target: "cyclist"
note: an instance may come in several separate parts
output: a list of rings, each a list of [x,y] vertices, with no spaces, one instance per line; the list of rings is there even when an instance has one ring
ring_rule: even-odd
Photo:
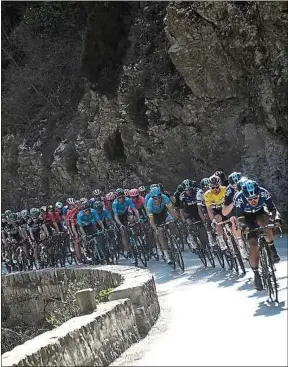
[[[221,225],[216,225],[217,223],[227,219],[226,217],[222,216],[222,208],[224,201],[226,191],[226,187],[222,186],[220,179],[217,175],[213,175],[209,178],[210,188],[204,194],[204,199],[208,214],[211,221],[211,225],[216,228],[217,238],[221,249],[226,251],[227,247],[223,237],[223,229]]]
[[[101,201],[96,201],[93,206],[94,209],[96,210],[97,214],[102,222],[103,222],[105,228],[109,228],[107,227],[113,225],[113,219],[111,213],[106,209]]]
[[[224,172],[219,170],[220,171],[216,171],[213,175],[215,175],[219,177],[221,182],[221,185],[224,186],[228,186],[229,183],[226,176]]]
[[[112,207],[113,201],[115,200],[116,196],[114,192],[112,191],[108,193],[105,196],[105,208],[112,216],[114,215]]]
[[[272,200],[270,193],[264,188],[259,186],[256,181],[247,179],[242,186],[242,190],[235,195],[234,199],[234,203],[236,211],[236,215],[241,226],[251,231],[259,226],[265,226],[270,222],[269,211],[271,214],[271,219],[274,221],[280,221],[280,215],[276,208],[276,207]],[[250,264],[254,273],[254,279],[256,290],[262,290],[263,288],[262,282],[258,271],[259,259],[259,253],[257,237],[257,231],[248,232],[248,242],[250,249]],[[272,229],[267,229],[265,239],[270,248],[273,261],[276,263],[280,261],[280,257],[279,257],[275,247],[273,233]],[[268,209],[268,213],[265,209],[265,206]]]
[[[143,197],[140,194],[139,190],[136,187],[135,189],[131,189],[129,192],[129,196],[131,199],[136,208],[139,212],[140,217],[144,220],[147,219],[147,213],[145,209],[145,201]]]
[[[159,188],[160,192],[161,191],[158,185],[159,184],[151,184],[149,192],[147,193],[144,199],[145,203],[145,206],[147,206],[147,204],[151,196],[151,194],[150,196],[151,191],[154,187]]]
[[[128,209],[130,208],[131,212],[135,214],[137,220],[139,220],[139,213],[135,206],[130,198],[125,197],[124,191],[121,187],[115,190],[116,198],[113,203],[112,206],[114,214],[114,218],[119,227],[120,227],[122,240],[124,248],[127,252],[131,262],[131,264],[135,264],[135,260],[132,254],[129,250],[129,246],[128,242],[129,234],[127,226],[129,220],[128,218],[130,214]]]
[[[148,201],[146,206],[151,226],[159,238],[159,241],[165,256],[167,263],[172,263],[168,252],[168,244],[163,236],[163,232],[158,230],[157,226],[166,223],[170,221],[175,217],[177,218],[177,213],[169,197],[161,193],[160,189],[156,186],[151,189],[150,194],[151,197]]]
[[[67,212],[68,207],[66,206],[64,207],[62,203],[63,202],[56,202],[55,205],[55,218],[60,232],[63,232],[65,229],[65,216]]]
[[[41,217],[47,228],[48,229],[50,234],[52,234],[52,229],[53,229],[58,233],[60,232],[59,225],[60,217],[59,213],[56,213],[53,205],[48,205],[46,215],[42,215],[46,212],[41,211]],[[42,206],[42,210],[44,209]]]
[[[95,189],[93,192],[93,196],[95,199],[95,201],[103,201],[103,197],[102,193],[100,189]]]
[[[247,259],[247,255],[244,242],[241,236],[241,229],[237,227],[234,204],[233,199],[235,195],[238,191],[237,184],[241,177],[241,172],[232,172],[228,177],[229,184],[226,189],[225,197],[224,201],[224,205],[222,209],[222,214],[225,216],[229,216],[232,226],[231,228],[233,237],[234,237],[239,248],[241,255],[243,259]]]
[[[180,196],[181,194],[184,190],[182,186],[182,183],[178,185],[176,190],[174,194],[174,206],[176,210],[179,210],[180,208]]]
[[[196,181],[194,181],[187,179],[182,182],[182,186],[184,190],[180,196],[180,213],[182,222],[187,224],[188,236],[187,241],[196,247],[195,243],[193,239],[191,228],[193,221],[201,221],[200,212],[197,199],[197,185]]]
[[[81,262],[81,255],[79,243],[79,237],[77,229],[77,215],[79,211],[76,205],[74,198],[68,198],[66,202],[67,202],[68,208],[65,218],[65,219],[67,230],[73,242],[74,247],[76,256],[79,262]]]
[[[87,200],[86,202],[82,204],[82,209],[77,215],[77,223],[79,227],[80,232],[83,238],[86,238],[87,233],[89,235],[93,234],[97,232],[97,229],[96,224],[98,224],[101,229],[104,230],[104,226],[102,221],[100,219],[95,209],[91,209],[90,203]]]

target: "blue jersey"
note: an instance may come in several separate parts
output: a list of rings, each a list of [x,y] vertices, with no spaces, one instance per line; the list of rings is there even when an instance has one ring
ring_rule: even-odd
[[[261,187],[260,188],[260,195],[258,203],[256,206],[251,206],[244,195],[242,191],[239,192],[235,195],[234,200],[234,204],[236,211],[236,215],[237,217],[242,216],[246,213],[255,213],[262,209],[265,206],[267,206],[268,210],[271,211],[276,209],[271,197],[270,193],[265,189]]]
[[[135,206],[130,198],[125,197],[124,202],[120,204],[117,198],[113,201],[112,208],[115,215],[123,215],[127,213],[129,207],[132,209],[136,209]]]
[[[66,216],[68,209],[68,205],[65,205],[62,209],[61,214],[62,216]]]
[[[224,206],[226,206],[230,205],[233,201],[233,199],[235,195],[237,192],[236,188],[235,190],[230,184],[226,187],[226,191],[224,201]]]
[[[102,222],[107,219],[109,221],[113,220],[112,219],[112,216],[111,215],[107,209],[103,209],[102,212],[103,213],[98,213],[97,211],[97,213],[99,217]]]
[[[150,193],[147,193],[144,199],[145,206],[147,207],[147,204],[151,196],[150,197]]]
[[[91,211],[89,215],[86,215],[83,210],[78,213],[77,216],[77,221],[78,225],[84,226],[88,226],[90,224],[96,224],[100,219],[95,209],[91,209]]]
[[[154,202],[153,198],[149,198],[148,202],[147,203],[147,208],[148,214],[157,214],[162,213],[166,206],[168,206],[172,205],[171,201],[168,196],[167,196],[163,194],[161,195],[162,199],[161,202],[159,205],[155,205],[155,200]]]

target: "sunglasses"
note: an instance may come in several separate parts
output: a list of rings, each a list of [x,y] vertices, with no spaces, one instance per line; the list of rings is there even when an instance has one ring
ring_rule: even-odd
[[[140,196],[136,196],[132,197],[132,199],[138,199],[139,197]]]
[[[219,186],[211,186],[211,189],[214,190],[219,189]]]
[[[251,198],[247,198],[248,201],[257,201],[259,197],[260,196],[258,196]]]
[[[154,198],[153,196],[153,200],[159,200],[163,197],[159,196],[155,196]]]
[[[91,208],[88,208],[84,209],[84,212],[87,212],[91,210]]]
[[[124,195],[120,195],[122,196],[118,196],[118,199],[121,199],[125,197]]]

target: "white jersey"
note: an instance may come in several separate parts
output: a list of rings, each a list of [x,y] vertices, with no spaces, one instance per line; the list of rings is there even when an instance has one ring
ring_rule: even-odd
[[[198,205],[206,207],[204,199],[204,193],[202,189],[199,189],[197,192],[197,203]]]

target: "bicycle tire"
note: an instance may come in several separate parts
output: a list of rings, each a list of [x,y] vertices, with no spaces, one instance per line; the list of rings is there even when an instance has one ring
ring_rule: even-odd
[[[270,251],[267,244],[265,243],[263,244],[265,245],[260,247],[260,259],[262,274],[261,273],[264,287],[268,293],[270,300],[273,301],[278,302],[278,290],[277,281],[274,269],[274,265],[272,260],[271,258]]]
[[[239,275],[239,271],[238,264],[239,264],[243,274],[244,275],[246,274],[246,270],[245,267],[240,251],[236,242],[234,238],[232,238],[232,242],[234,250],[236,257],[235,259],[234,257],[235,265],[237,265],[237,272]]]
[[[135,239],[138,252],[138,256],[144,267],[147,267],[147,258],[145,246],[141,237],[138,237]]]
[[[223,253],[219,245],[217,244],[216,243],[214,247],[213,251],[214,249],[214,254],[216,257],[222,269],[224,269],[225,265],[223,254]]]
[[[223,255],[224,260],[225,259],[228,266],[229,270],[233,270],[234,266],[234,260],[233,255],[232,255],[230,250],[229,249],[225,249],[227,250],[222,251]]]
[[[178,243],[178,239],[173,236],[170,236],[170,241],[171,239],[170,246],[172,246],[173,250],[174,263],[173,264],[175,270],[176,268],[176,264],[179,266],[183,273],[185,269],[185,267],[183,257],[182,258],[181,244]]]
[[[209,241],[205,227],[200,227],[198,230],[198,237],[202,245],[202,247],[205,252],[205,256],[208,260],[211,265],[211,266],[215,268],[215,264],[214,257],[212,253],[210,248]],[[207,264],[207,261],[206,262]]]

